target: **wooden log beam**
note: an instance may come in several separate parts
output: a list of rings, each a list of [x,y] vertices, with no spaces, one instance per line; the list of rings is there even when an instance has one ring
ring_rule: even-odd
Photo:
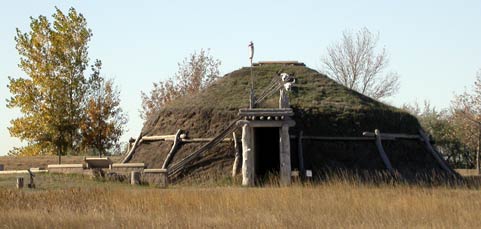
[[[393,173],[394,175],[394,170],[389,159],[386,154],[382,145],[381,136],[381,134],[379,130],[377,128],[374,133],[375,133],[376,141],[376,145],[379,153],[386,167],[392,175]]]
[[[182,132],[181,128],[180,130],[179,128],[177,132],[175,135],[174,141],[171,149],[166,157],[162,166],[162,169],[166,169],[173,157],[176,152],[181,141],[180,136],[180,135]]]
[[[150,136],[143,136],[142,139],[144,141],[162,141],[169,140],[174,141],[176,136],[175,134],[173,135],[166,135]]]
[[[238,115],[243,117],[248,116],[293,116],[294,114],[293,110],[290,108],[273,108],[269,109],[263,108],[256,108],[252,109],[240,109]]]
[[[232,133],[238,127],[237,122],[242,118],[238,118],[234,120],[225,128],[225,129],[214,138],[195,151],[173,165],[168,169],[169,178],[174,177],[178,174],[182,172],[182,171],[186,166],[186,165],[190,163],[205,152],[221,142],[227,135]]]
[[[372,132],[363,132],[364,136],[360,137],[354,136],[355,137],[349,136],[346,137],[342,136],[308,136],[304,135],[302,140],[324,141],[372,141],[376,140],[375,134]],[[381,133],[381,140],[396,140],[400,139],[413,140],[418,140],[423,141],[423,139],[418,135],[413,135],[401,134],[400,133],[398,137],[394,136],[399,134],[385,134]],[[299,137],[295,136],[291,136],[290,138],[292,139],[296,139]]]
[[[130,160],[133,155],[135,151],[135,150],[139,144],[139,140],[140,142],[142,138],[142,133],[140,133],[138,137],[135,141],[133,145],[131,150],[130,151],[127,155],[122,162],[122,163],[126,163]]]
[[[416,135],[399,133],[382,133],[381,136],[382,140],[394,140],[398,138],[401,139],[409,139],[422,141],[423,139],[420,135]],[[375,137],[376,135],[375,133],[371,132],[363,132],[363,136],[370,137]]]
[[[17,181],[16,185],[17,189],[22,189],[24,186],[24,178],[22,177],[17,177]]]
[[[457,176],[457,173],[452,170],[447,164],[440,154],[434,148],[431,144],[429,138],[425,132],[421,129],[419,129],[420,136],[423,138],[425,145],[426,149],[431,153],[438,163],[442,169],[451,175]]]
[[[303,136],[302,139],[305,140],[324,141],[373,141],[377,138],[373,137],[339,137],[321,136]],[[294,139],[297,138],[296,136],[292,136],[290,137]]]
[[[241,158],[241,154],[240,149],[235,132],[233,132],[233,139],[232,137],[234,144],[235,159],[234,161],[232,171],[232,177],[234,177],[238,174],[240,167],[241,166],[239,166],[242,159]]]
[[[279,173],[280,179],[280,184],[285,186],[286,185],[290,185],[291,183],[291,166],[290,147],[289,126],[286,124],[279,128],[280,143],[280,154],[279,158],[280,162],[280,169]]]
[[[242,165],[242,174],[243,178],[242,183],[243,186],[253,186],[254,184],[255,173],[254,154],[255,156],[254,149],[254,145],[253,132],[252,128],[247,125],[243,125],[242,128],[242,148],[243,152],[242,159],[243,160]]]
[[[175,135],[161,135],[157,136],[146,136],[142,137],[142,141],[175,141]],[[186,138],[181,135],[179,141],[183,142],[184,143],[206,142],[212,141],[215,138]],[[230,142],[233,140],[230,138],[225,138],[220,141],[224,142]]]
[[[209,142],[213,140],[215,138],[191,138],[187,139],[181,139],[181,142],[189,143],[202,142]],[[232,140],[232,138],[225,138],[220,141],[221,142],[231,142]]]
[[[250,127],[281,127],[286,124],[290,127],[295,126],[295,121],[293,120],[288,120],[268,121],[264,121],[256,120],[252,121],[246,120],[239,120],[238,122],[237,120],[237,125],[243,126],[247,124]]]
[[[141,181],[141,173],[138,171],[132,171],[131,174],[131,179],[130,181],[131,185],[140,185]]]

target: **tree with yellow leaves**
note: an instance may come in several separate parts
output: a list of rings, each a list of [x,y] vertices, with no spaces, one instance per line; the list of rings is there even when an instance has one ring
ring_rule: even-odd
[[[8,87],[12,95],[7,101],[7,107],[20,110],[22,116],[12,120],[9,129],[11,135],[27,142],[26,146],[12,149],[8,154],[19,155],[37,155],[58,154],[61,164],[61,155],[68,154],[78,154],[88,149],[97,149],[102,155],[110,147],[116,144],[123,131],[122,125],[127,121],[119,106],[120,102],[117,89],[113,86],[113,80],[105,81],[100,75],[101,62],[97,60],[93,67],[93,74],[88,80],[85,71],[89,64],[88,45],[93,32],[87,27],[86,19],[72,7],[65,15],[58,7],[52,17],[52,24],[44,15],[37,18],[31,18],[30,30],[27,34],[17,29],[16,42],[16,47],[21,58],[19,65],[27,77],[9,77]]]
[[[16,42],[16,47],[21,58],[19,66],[27,76],[17,78],[9,77],[8,87],[13,96],[8,101],[7,107],[20,109],[23,115],[11,121],[10,134],[28,143],[27,147],[17,148],[9,153],[16,154],[50,154],[56,152],[61,155],[79,148],[80,137],[77,131],[81,120],[82,102],[86,92],[86,81],[83,73],[88,63],[87,45],[92,35],[91,30],[87,26],[85,18],[72,7],[66,15],[58,7],[53,15],[52,25],[44,15],[31,19],[30,27],[31,31],[24,33],[17,29]]]
[[[475,160],[476,168],[480,173],[480,162],[481,140],[481,68],[477,73],[476,79],[473,87],[470,91],[466,91],[462,94],[456,95],[454,100],[452,101],[453,115],[453,124],[456,128],[455,133],[463,142],[465,144],[475,152],[476,152],[474,162]]]
[[[120,106],[119,91],[115,88],[112,80],[106,80],[100,76],[101,63],[98,59],[92,68],[93,72],[89,81],[89,95],[86,101],[86,107],[83,121],[81,125],[82,145],[85,150],[96,150],[100,158],[101,156],[106,154],[107,150],[112,148],[117,144],[119,139],[123,133],[127,118]]]
[[[221,61],[210,55],[208,50],[201,49],[199,53],[195,52],[191,54],[180,63],[178,63],[178,70],[174,77],[157,83],[153,83],[153,87],[149,94],[141,91],[142,105],[141,116],[145,121],[152,115],[159,111],[165,104],[181,96],[194,94],[209,86],[219,78],[219,68]]]

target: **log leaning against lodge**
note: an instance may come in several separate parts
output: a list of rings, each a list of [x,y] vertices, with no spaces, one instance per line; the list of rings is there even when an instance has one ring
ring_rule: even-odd
[[[239,117],[232,122],[220,133],[214,138],[210,141],[205,144],[195,151],[173,165],[168,168],[168,173],[169,177],[173,177],[182,172],[182,171],[185,167],[199,156],[219,143],[224,140],[225,136],[235,131],[237,127],[237,123],[240,119]]]
[[[235,157],[232,170],[232,177],[234,177],[238,174],[240,167],[240,163],[242,159],[238,141],[237,142],[237,138],[235,132],[233,132],[233,139],[234,145]]]
[[[379,153],[384,164],[391,174],[394,174],[394,170],[390,161],[383,148],[381,139],[380,135],[382,134],[380,132],[377,128],[374,133],[375,133],[376,141],[376,145]]]
[[[437,161],[443,170],[444,170],[449,173],[448,174],[456,176],[457,174],[447,165],[445,161],[439,153],[434,148],[430,143],[429,138],[425,132],[421,129],[419,129],[420,136],[424,139],[425,145],[428,150],[433,156]]]
[[[166,169],[176,152],[178,148],[181,141],[180,136],[180,135],[182,132],[182,130],[180,128],[175,135],[174,140],[172,147],[170,151],[166,157],[162,166],[162,169]]]
[[[122,162],[123,163],[127,163],[131,159],[134,152],[137,146],[139,145],[142,138],[142,134],[141,132],[135,141],[131,149],[130,150],[127,155]]]

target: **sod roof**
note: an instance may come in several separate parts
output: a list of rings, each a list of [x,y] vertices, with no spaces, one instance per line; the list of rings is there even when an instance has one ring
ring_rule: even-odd
[[[375,100],[342,86],[331,79],[315,70],[302,66],[291,66],[271,64],[253,67],[255,90],[257,95],[267,88],[273,77],[278,77],[278,72],[285,72],[295,76],[296,81],[295,86],[289,94],[291,106],[295,111],[296,115],[294,118],[302,128],[307,128],[302,124],[307,122],[322,129],[309,128],[305,131],[315,134],[323,134],[340,136],[355,135],[359,136],[364,131],[372,131],[377,128],[385,132],[417,133],[419,125],[414,117],[399,109]],[[171,111],[178,112],[193,110],[216,110],[235,115],[239,108],[248,107],[248,96],[251,68],[245,67],[227,74],[210,87],[195,95],[182,97],[166,105],[161,114]],[[278,106],[279,93],[275,93],[260,106],[263,107],[274,107]]]

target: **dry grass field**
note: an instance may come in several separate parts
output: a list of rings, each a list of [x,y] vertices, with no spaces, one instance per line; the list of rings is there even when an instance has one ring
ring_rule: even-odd
[[[279,187],[271,184],[261,188],[243,188],[233,184],[232,180],[224,179],[219,183],[210,183],[202,185],[194,183],[171,186],[167,189],[158,189],[145,186],[133,186],[123,183],[98,181],[78,175],[38,174],[36,179],[37,189],[15,190],[15,181],[17,176],[23,176],[28,183],[27,175],[0,175],[0,228],[146,228],[174,227],[179,228],[218,227],[223,228],[340,228],[400,228],[423,227],[450,228],[481,228],[481,194],[479,177],[470,177],[469,185],[440,185],[436,186],[380,183],[376,184],[362,183],[350,178],[334,178],[321,184],[296,184],[290,187]],[[25,169],[31,167],[41,167],[45,164],[55,163],[55,157],[20,158],[0,157],[0,164],[4,164],[7,169]],[[64,157],[64,163],[80,163],[83,157]]]
[[[34,190],[15,190],[15,176],[0,176],[0,228],[160,228],[164,227],[185,228],[217,227],[222,228],[402,228],[422,227],[439,228],[481,228],[481,193],[479,186],[468,188],[464,186],[453,187],[441,186],[433,187],[423,186],[383,184],[364,184],[354,181],[334,180],[314,185],[294,185],[290,187],[281,187],[271,186],[260,188],[244,188],[236,186],[188,186],[176,186],[166,189],[157,189],[144,186],[133,187],[127,184],[95,181],[85,177],[48,174],[41,174],[36,179],[38,188]]]

